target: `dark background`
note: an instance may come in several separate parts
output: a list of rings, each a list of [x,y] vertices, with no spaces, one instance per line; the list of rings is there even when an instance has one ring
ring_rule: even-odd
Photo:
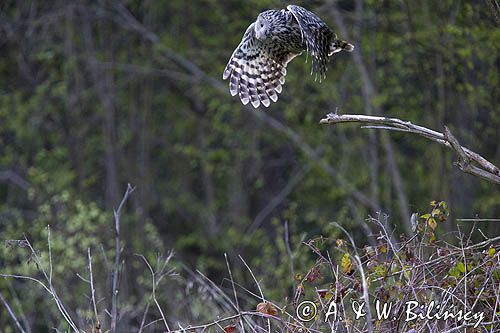
[[[445,123],[463,145],[500,164],[500,75],[500,35],[492,1],[301,1],[297,3],[318,14],[341,37],[356,45],[353,53],[340,52],[331,60],[327,78],[321,84],[309,75],[311,64],[303,54],[288,65],[287,81],[279,100],[267,109],[250,110],[230,95],[221,73],[248,25],[265,9],[287,7],[283,1],[169,1],[1,1],[0,9],[0,240],[28,238],[47,262],[47,225],[50,225],[55,287],[82,327],[90,327],[92,314],[88,298],[88,285],[75,274],[87,275],[87,247],[93,250],[99,307],[110,308],[110,264],[113,259],[114,228],[112,215],[129,183],[137,187],[124,209],[121,222],[124,264],[120,288],[121,328],[124,332],[136,330],[151,289],[149,271],[137,253],[143,254],[154,267],[157,255],[175,249],[176,255],[170,263],[180,274],[166,279],[159,285],[159,296],[169,320],[186,324],[214,317],[221,308],[193,272],[198,269],[221,286],[227,273],[224,252],[234,267],[234,276],[243,286],[252,281],[236,255],[241,254],[266,289],[267,297],[280,301],[293,296],[290,260],[293,251],[296,272],[314,259],[301,241],[319,235],[335,237],[340,231],[328,223],[335,220],[350,231],[360,246],[368,243],[378,228],[364,221],[380,212],[389,215],[387,224],[397,237],[410,232],[409,217],[414,212],[426,212],[430,200],[446,200],[452,215],[438,232],[451,242],[450,230],[469,230],[472,225],[455,219],[500,217],[500,193],[497,186],[461,172],[452,163],[457,159],[453,151],[415,135],[360,129],[358,125],[319,125],[317,121],[330,112],[392,116],[440,131]],[[0,280],[0,292],[35,333],[65,327],[49,295],[31,282],[8,279]],[[3,245],[0,251],[0,272],[41,277],[25,248]],[[500,223],[477,223],[484,235],[498,236]],[[0,325],[12,333],[12,321],[2,307]]]

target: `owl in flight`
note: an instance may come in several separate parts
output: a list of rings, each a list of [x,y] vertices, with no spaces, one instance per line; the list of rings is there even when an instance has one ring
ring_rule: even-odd
[[[247,29],[242,40],[232,55],[223,73],[223,79],[229,79],[229,89],[232,96],[238,95],[245,106],[249,101],[256,108],[261,104],[268,108],[272,101],[276,102],[285,82],[286,68],[288,62],[305,51],[312,56],[313,62],[311,71],[321,80],[326,76],[328,58],[334,54],[342,50],[350,52],[354,49],[353,45],[337,38],[336,34],[315,14],[299,6],[289,5],[286,10],[270,10],[260,13],[257,18]]]

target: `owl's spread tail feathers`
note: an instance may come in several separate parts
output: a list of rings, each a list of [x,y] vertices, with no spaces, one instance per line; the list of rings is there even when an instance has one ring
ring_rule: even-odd
[[[330,56],[334,54],[335,53],[342,51],[352,52],[354,49],[354,45],[351,44],[345,41],[339,39],[335,39],[335,41],[331,44],[329,53],[328,55]]]

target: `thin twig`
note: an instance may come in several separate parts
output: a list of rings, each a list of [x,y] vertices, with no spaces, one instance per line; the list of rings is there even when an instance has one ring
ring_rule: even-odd
[[[27,333],[26,332],[21,325],[14,312],[11,308],[8,303],[3,297],[0,293],[0,300],[6,308],[10,316],[15,323],[20,332],[25,333]]]
[[[281,322],[287,326],[292,328],[303,330],[307,330],[304,332],[317,333],[321,333],[323,332],[312,328],[307,328],[300,324],[292,322],[284,322],[281,318],[260,312],[242,311],[237,314],[230,316],[225,317],[211,322],[207,324],[194,326],[190,326],[177,330],[171,331],[171,333],[176,333],[197,332],[197,330],[201,330],[203,332],[212,326],[214,326],[229,320],[240,319],[247,317],[259,317],[272,319]]]
[[[49,285],[52,285],[52,281],[53,269],[52,261],[51,242],[50,227],[48,224],[47,229],[47,239],[48,245],[49,263],[49,277],[48,279]]]
[[[95,292],[93,276],[92,263],[91,249],[89,248],[88,247],[88,252],[89,272],[90,276],[89,280],[91,291],[91,297],[93,308],[95,318],[96,322],[94,326],[99,333],[101,329],[101,325],[99,319],[98,314],[95,297]]]
[[[29,280],[35,282],[39,284],[50,294],[51,292],[51,290],[41,281],[35,278],[27,276],[22,275],[10,274],[0,273],[0,277],[9,278],[19,279],[24,280]]]
[[[7,281],[8,289],[9,289],[13,299],[13,306],[16,307],[19,314],[21,320],[27,333],[32,333],[31,322],[27,319],[25,314],[23,310],[23,305],[20,300],[10,281]]]
[[[156,301],[156,296],[155,291],[161,280],[164,276],[173,272],[173,269],[166,272],[165,271],[166,268],[171,259],[175,255],[172,250],[168,255],[163,261],[163,263],[155,273],[155,275],[159,275],[159,279],[153,278],[153,284],[152,295],[146,303],[138,333],[141,333],[147,326],[152,323],[145,324],[147,315],[151,304],[151,298],[158,307],[160,305]],[[140,254],[135,254],[142,258],[146,262],[147,262],[146,258]],[[162,319],[157,320],[166,322],[166,320],[163,316]]]
[[[366,305],[370,304],[369,299],[369,293],[368,286],[365,273],[354,241],[351,235],[347,231],[346,229],[336,222],[332,222],[332,224],[342,230],[349,239],[355,253],[354,257],[357,265],[360,272],[361,276],[363,291],[363,298]],[[372,314],[370,306],[366,306],[367,310],[366,315],[367,313],[367,318],[368,332],[373,332]]]
[[[116,329],[118,317],[118,307],[117,300],[119,285],[119,280],[121,256],[120,233],[120,217],[121,211],[129,196],[135,189],[135,187],[133,187],[129,184],[127,184],[127,188],[121,201],[118,207],[114,212],[115,232],[115,259],[113,271],[112,288],[112,298],[111,321],[111,325],[110,329],[111,333],[116,333]]]
[[[147,260],[144,256],[145,255],[139,255],[143,260],[147,266],[150,271],[152,279],[152,298],[157,308],[160,313],[162,320],[167,330],[167,332],[171,332],[167,321],[163,311],[156,297],[156,291],[157,283],[155,273],[151,266]]]
[[[227,255],[225,252],[224,255],[231,282],[234,295],[235,303],[237,312],[240,313],[240,310],[239,303],[236,291],[231,269],[229,264]],[[240,316],[239,321],[240,325],[243,333],[244,331],[245,333],[245,328],[241,317]],[[260,286],[259,289],[260,291]]]
[[[287,252],[290,262],[291,280],[292,278],[293,284],[293,289],[295,289],[295,278],[294,261],[294,257],[293,252],[291,248],[289,236],[289,229],[288,220],[285,220],[284,225],[284,239]]]
[[[48,232],[49,259],[50,273],[47,273],[45,269],[43,268],[41,259],[25,235],[24,244],[31,250],[31,256],[37,267],[44,277],[47,283],[48,284],[44,284],[41,280],[28,276],[12,274],[0,274],[0,277],[8,277],[12,278],[29,280],[35,282],[39,284],[51,295],[55,302],[58,310],[65,320],[70,326],[73,331],[77,333],[80,332],[64,305],[62,301],[58,295],[52,283],[52,258],[51,251],[50,230],[50,226],[47,226]]]
[[[196,269],[196,273],[198,274],[193,276],[198,280],[200,280],[198,275],[203,278],[201,281],[206,283],[207,288],[210,287],[209,291],[212,292],[214,297],[218,296],[222,298],[225,302],[223,303],[226,307],[228,311],[230,308],[234,309],[238,312],[240,312],[238,308],[231,299],[224,291],[211,280],[200,271]],[[254,333],[255,331],[251,322],[249,322],[247,318],[244,318],[247,323],[247,325]]]
[[[238,255],[240,259],[244,264],[250,273],[253,279],[256,284],[262,299],[262,302],[266,302],[263,292],[260,286],[260,284],[257,280],[253,272],[249,266],[245,261],[241,255]],[[271,332],[271,323],[269,317],[267,320],[268,331]]]

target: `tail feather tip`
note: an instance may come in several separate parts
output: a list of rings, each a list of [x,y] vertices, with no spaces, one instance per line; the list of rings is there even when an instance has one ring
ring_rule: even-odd
[[[329,56],[330,56],[335,53],[342,51],[352,52],[354,49],[354,45],[350,43],[340,40],[338,40],[333,43],[332,44],[330,49]]]
[[[352,52],[354,49],[355,48],[353,44],[347,43],[346,44],[343,48],[344,50],[348,52]]]

